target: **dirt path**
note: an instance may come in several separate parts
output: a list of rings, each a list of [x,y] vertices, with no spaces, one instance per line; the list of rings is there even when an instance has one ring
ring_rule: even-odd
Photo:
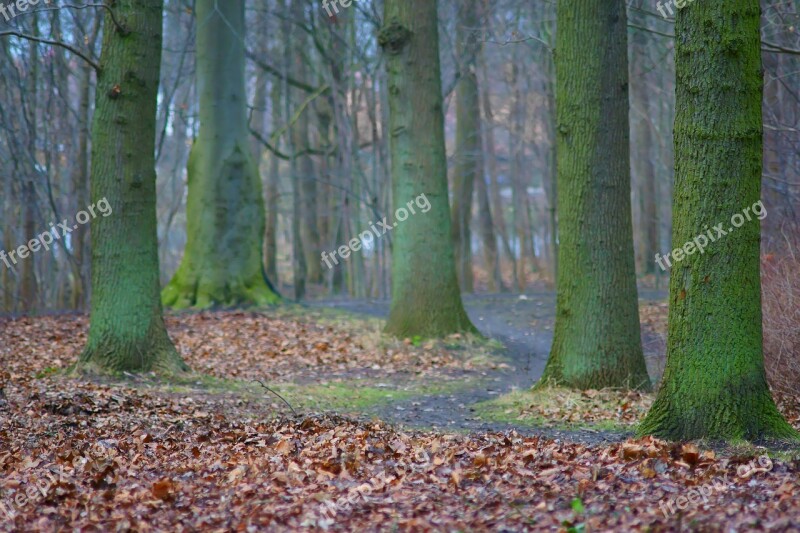
[[[410,427],[472,432],[521,429],[512,425],[481,420],[474,414],[473,405],[513,390],[529,387],[538,380],[544,370],[553,336],[553,324],[555,312],[555,292],[537,291],[522,295],[500,294],[481,296],[465,296],[464,303],[470,318],[484,335],[502,342],[506,349],[502,353],[508,368],[476,372],[475,385],[451,394],[421,396],[382,407],[375,414],[387,421]],[[325,300],[313,302],[313,306],[339,308],[350,312],[385,318],[389,310],[389,302],[376,300]],[[546,429],[525,429],[525,433],[541,434],[550,437],[594,442],[615,441],[626,438],[627,434],[587,430],[565,431]],[[652,291],[640,291],[640,295],[645,301],[664,300],[665,294]],[[652,332],[644,331],[643,338],[645,348],[659,345],[651,341]],[[658,357],[658,353],[646,353],[649,360]]]

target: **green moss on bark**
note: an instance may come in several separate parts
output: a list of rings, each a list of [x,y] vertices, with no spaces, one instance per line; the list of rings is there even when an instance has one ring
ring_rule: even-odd
[[[392,255],[392,302],[385,332],[400,337],[418,336],[437,337],[457,332],[477,332],[464,310],[456,277],[447,185],[442,92],[440,74],[436,0],[386,0],[385,5],[385,26],[378,39],[387,54],[389,123],[394,208],[405,207],[423,193],[432,206],[427,213],[417,212],[395,226]]]
[[[207,308],[273,304],[279,302],[279,297],[266,278],[262,262],[265,215],[260,176],[248,144],[244,47],[244,0],[197,0],[197,19],[203,23],[198,27],[197,46],[197,72],[200,95],[200,131],[191,151],[188,167],[187,242],[180,267],[162,294],[164,305],[176,308]]]
[[[93,218],[91,225],[92,251],[92,279],[91,322],[88,340],[76,367],[76,371],[157,371],[167,374],[188,370],[166,333],[159,296],[159,269],[156,226],[156,182],[154,153],[156,130],[156,106],[161,52],[163,0],[119,0],[114,6],[116,17],[129,29],[125,35],[119,34],[110,18],[106,17],[101,60],[102,71],[98,75],[93,131],[91,197],[94,204],[105,198],[113,210],[110,215]]]
[[[557,306],[553,345],[541,382],[581,389],[612,387],[622,387],[648,390],[650,386],[641,345],[631,226],[628,101],[627,32],[624,0],[562,0],[557,5],[558,22],[556,64],[557,90],[557,172],[559,228]]]
[[[656,400],[638,432],[669,439],[732,439],[797,438],[797,434],[779,413],[770,395],[763,366],[759,258],[760,228],[756,217],[708,246],[704,253],[694,253],[673,266],[670,281],[670,301],[666,371]],[[731,217],[759,201],[762,166],[762,81],[760,49],[760,10],[758,0],[729,0],[725,2],[697,2],[678,12],[676,27],[676,116],[674,132],[676,172],[673,212],[673,243],[676,248],[707,232],[709,227],[723,221],[723,230],[729,231]]]

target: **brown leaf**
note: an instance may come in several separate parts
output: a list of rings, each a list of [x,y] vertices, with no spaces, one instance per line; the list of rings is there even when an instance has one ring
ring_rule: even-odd
[[[171,480],[167,479],[163,479],[154,483],[151,490],[154,497],[163,500],[167,500],[172,498],[174,489],[174,485]]]
[[[684,461],[690,465],[696,465],[700,457],[700,452],[697,446],[691,443],[687,443],[682,446],[681,451],[681,457]]]

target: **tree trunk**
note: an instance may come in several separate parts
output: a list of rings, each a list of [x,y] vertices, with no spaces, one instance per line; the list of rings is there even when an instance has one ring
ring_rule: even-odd
[[[79,210],[86,208],[88,203],[89,154],[89,125],[90,116],[89,109],[91,94],[91,67],[87,65],[80,69],[79,88],[79,107],[78,157],[75,165],[72,179],[73,193]],[[87,304],[86,277],[88,269],[86,264],[85,255],[88,228],[86,225],[82,224],[74,231],[73,244],[74,265],[73,272],[71,305],[73,309],[85,309]]]
[[[456,278],[448,197],[442,92],[439,59],[437,2],[429,0],[386,0],[384,26],[379,35],[379,42],[386,55],[389,98],[389,122],[393,200],[396,209],[409,209],[408,219],[394,223],[392,265],[393,298],[386,331],[397,336],[442,336],[461,331],[476,331],[464,310]],[[430,205],[428,212],[422,213],[416,199],[424,194]],[[417,214],[409,214],[412,205]]]
[[[114,7],[116,17],[126,28],[125,36],[117,30],[110,16],[106,16],[101,59],[102,70],[98,75],[93,131],[91,198],[95,204],[106,198],[113,211],[110,215],[94,217],[91,222],[92,270],[91,325],[87,344],[79,359],[78,369],[116,371],[156,371],[171,373],[187,369],[169,338],[163,321],[159,289],[159,272],[156,223],[155,160],[156,108],[162,40],[162,16],[163,0],[118,0]]]
[[[3,250],[12,250],[15,246],[14,242],[12,237],[14,233],[14,224],[11,222],[17,218],[13,215],[17,199],[10,174],[4,174],[3,178],[3,199],[2,210],[3,216],[3,238],[1,246]],[[8,313],[12,313],[15,309],[16,300],[15,295],[17,287],[16,279],[11,268],[3,263],[0,266],[0,292],[2,292],[3,310]]]
[[[500,273],[497,240],[494,230],[493,218],[488,193],[488,188],[481,167],[481,172],[477,178],[477,194],[479,217],[479,224],[484,255],[484,259],[487,276],[488,290],[491,292],[498,292],[502,290],[502,281]]]
[[[317,193],[317,177],[313,158],[308,152],[310,145],[310,123],[311,109],[309,105],[302,113],[292,127],[293,149],[295,153],[301,153],[297,160],[298,166],[295,178],[299,186],[299,230],[302,249],[305,259],[305,281],[309,283],[322,283],[321,249],[318,222]],[[308,50],[309,43],[307,31],[303,26],[306,22],[306,12],[307,0],[291,0],[292,25],[292,77],[305,83],[310,78],[308,64],[309,59]],[[297,112],[309,96],[298,89],[293,89],[293,114]]]
[[[542,88],[546,96],[545,113],[545,129],[550,149],[546,155],[547,167],[543,185],[547,201],[547,221],[549,252],[551,259],[552,282],[557,285],[558,259],[557,220],[557,157],[556,135],[557,127],[556,120],[554,51],[550,48],[543,45],[539,47],[541,60],[543,64],[544,76]],[[555,22],[552,17],[550,7],[543,7],[540,14],[545,21],[540,31],[545,42],[551,43],[554,32]]]
[[[279,287],[279,281],[277,265],[278,208],[279,199],[280,165],[279,157],[275,154],[270,154],[267,187],[266,193],[267,211],[264,245],[264,249],[267,277]],[[282,84],[276,79],[272,85],[271,96],[272,110],[271,117],[273,131],[277,131],[282,125],[281,103],[282,99]]]
[[[654,258],[658,252],[658,225],[655,170],[651,148],[652,131],[650,121],[642,118],[639,130],[641,134],[639,156],[635,160],[640,171],[639,175],[640,183],[639,194],[640,198],[641,236],[640,244],[641,248],[642,267],[641,272],[645,274],[655,274],[656,265]]]
[[[278,282],[276,254],[277,250],[277,212],[279,172],[279,159],[277,155],[270,153],[267,170],[267,175],[264,181],[266,211],[263,258],[267,278],[277,286]],[[275,80],[269,93],[268,74],[266,70],[259,69],[256,79],[256,88],[254,98],[253,122],[252,127],[263,137],[267,136],[267,123],[269,119],[273,132],[282,126],[280,99],[281,97],[280,82]],[[260,139],[251,138],[253,154],[257,167],[260,167],[265,151]],[[258,11],[257,26],[261,32],[267,32],[269,28],[269,16],[266,10]],[[265,57],[270,55],[271,51],[266,38],[261,38],[258,44],[258,53]],[[271,113],[266,113],[271,107]]]
[[[624,0],[562,0],[557,7],[556,103],[558,128],[557,147],[559,238],[557,305],[553,347],[541,381],[580,389],[611,387],[646,389],[650,387],[641,345],[632,239],[630,187],[627,36]]]
[[[510,245],[498,178],[497,157],[495,148],[494,119],[489,92],[487,87],[489,79],[485,58],[482,58],[483,83],[479,85],[482,95],[482,115],[484,119],[484,140],[487,157],[487,168],[489,179],[489,195],[493,213],[493,221],[496,228],[505,253],[511,263],[512,283],[514,287],[518,287],[516,257]],[[498,269],[500,290],[505,292],[506,288],[502,279],[502,265],[498,254]]]
[[[639,203],[638,246],[638,266],[640,274],[654,274],[656,269],[655,256],[659,252],[658,243],[657,190],[656,184],[655,153],[653,145],[653,125],[650,111],[650,88],[647,82],[647,75],[650,63],[647,56],[649,41],[647,32],[640,29],[633,29],[633,45],[631,49],[631,107],[634,111],[634,119],[631,123],[631,129],[635,141],[633,145],[634,153],[632,158],[633,172],[633,182],[637,187]],[[646,25],[647,16],[641,6],[635,11],[634,22]]]
[[[188,166],[187,241],[183,259],[177,272],[163,292],[164,303],[175,308],[208,308],[214,306],[264,305],[276,303],[280,300],[265,276],[262,262],[265,215],[260,177],[249,146],[245,86],[244,25],[244,0],[231,0],[224,2],[213,0],[198,0],[196,15],[199,22],[197,36],[197,70],[200,99],[200,131],[190,153]]]
[[[749,439],[798,437],[776,408],[767,385],[762,354],[762,323],[759,260],[760,224],[756,217],[733,229],[735,213],[741,215],[759,201],[762,166],[762,79],[760,45],[760,10],[758,0],[730,0],[726,2],[699,2],[677,12],[676,28],[676,115],[674,131],[676,169],[672,240],[677,249],[685,243],[697,243],[700,235],[712,235],[703,254],[693,252],[672,265],[666,371],[656,400],[640,428],[640,433],[672,439]],[[728,234],[721,237],[714,224]]]
[[[36,275],[36,255],[32,255],[20,263],[21,279],[21,290],[20,297],[22,306],[21,310],[25,313],[32,313],[37,309],[38,291]],[[25,239],[29,239],[36,234],[36,205],[37,201],[35,184],[31,175],[24,180],[22,187],[23,208],[23,234]],[[28,90],[32,102],[37,102],[39,68],[38,45],[31,41],[29,60],[29,85]],[[30,110],[27,119],[30,131],[28,152],[35,157],[38,132],[37,108],[34,104],[28,108]],[[39,33],[38,17],[35,12],[31,22],[33,27],[31,33],[37,37]]]
[[[302,203],[300,176],[298,169],[298,151],[308,144],[298,135],[299,125],[295,124],[290,127],[287,144],[290,154],[290,175],[292,187],[292,213],[290,222],[292,250],[292,280],[294,300],[301,300],[305,296],[307,272],[306,257],[303,250],[303,243],[301,235]],[[293,97],[294,90],[290,87],[287,80],[290,74],[296,77],[297,73],[293,68],[293,61],[295,53],[294,39],[296,39],[289,14],[287,2],[292,1],[297,2],[300,0],[280,0],[280,12],[285,15],[281,25],[283,38],[286,44],[284,48],[283,65],[284,82],[283,91],[284,116],[288,123],[293,117],[293,101],[297,98]]]
[[[456,35],[461,76],[456,89],[456,163],[453,182],[452,231],[455,247],[455,258],[457,275],[462,292],[473,292],[474,286],[472,264],[471,235],[470,227],[475,179],[483,180],[483,169],[480,114],[475,111],[480,109],[479,93],[475,65],[475,58],[480,48],[478,31],[479,21],[477,0],[468,0],[458,7],[458,18]]]
[[[36,275],[36,255],[32,254],[28,257],[20,261],[19,267],[21,272],[20,291],[21,311],[24,313],[34,313],[37,309],[38,293]],[[27,240],[36,234],[36,220],[35,216],[36,206],[36,198],[35,187],[32,179],[26,179],[23,185],[23,234]]]
[[[530,266],[533,271],[535,261],[533,251],[529,245],[529,232],[532,228],[528,213],[527,205],[528,191],[526,175],[528,170],[524,164],[525,136],[525,126],[524,121],[527,114],[526,104],[527,92],[522,85],[522,76],[519,65],[520,61],[515,60],[510,67],[511,74],[509,82],[513,88],[511,126],[510,174],[513,194],[512,202],[513,210],[513,220],[518,253],[516,265],[517,270],[515,276],[517,292],[524,292],[527,282],[526,258],[530,258]]]

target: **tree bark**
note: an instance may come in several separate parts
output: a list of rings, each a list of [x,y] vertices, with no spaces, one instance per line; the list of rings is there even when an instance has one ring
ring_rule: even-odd
[[[379,43],[386,54],[389,100],[389,122],[393,200],[396,209],[409,208],[422,193],[430,204],[428,212],[423,214],[419,208],[404,221],[395,222],[392,262],[392,302],[386,332],[398,336],[442,336],[461,331],[476,331],[463,307],[456,277],[450,222],[450,211],[448,198],[442,91],[439,59],[437,1],[428,0],[385,0],[384,26],[379,35]]]
[[[633,172],[633,183],[637,185],[639,205],[638,244],[638,269],[641,274],[655,274],[656,264],[654,259],[658,251],[658,226],[656,172],[654,161],[655,153],[653,146],[653,125],[650,113],[650,88],[647,83],[648,60],[647,55],[649,41],[647,32],[640,29],[633,29],[633,45],[631,49],[631,107],[634,111],[634,116],[631,122],[631,130],[635,141],[633,146],[634,152],[632,160]],[[633,21],[641,24],[646,23],[644,11],[632,10],[636,15]]]
[[[487,274],[487,287],[490,292],[498,292],[502,290],[502,282],[499,265],[499,260],[497,244],[497,238],[494,232],[494,225],[488,193],[488,188],[482,171],[478,177],[477,182],[478,218],[483,249],[485,266]]]
[[[13,185],[12,179],[10,174],[3,174],[3,231],[2,250],[10,250],[14,248],[14,242],[12,238],[14,231],[14,226],[11,221],[17,219],[13,215],[17,198]],[[3,311],[10,313],[15,310],[16,299],[15,298],[17,286],[16,279],[11,269],[4,264],[0,264],[0,291],[2,291]]]
[[[480,114],[476,112],[480,107],[478,84],[475,67],[475,59],[480,47],[478,29],[479,21],[477,0],[468,0],[458,7],[458,19],[456,32],[457,46],[461,77],[456,88],[456,162],[453,183],[452,231],[455,248],[456,271],[462,292],[473,292],[474,286],[472,264],[471,235],[470,225],[471,221],[473,193],[476,179],[483,180],[483,169]]]
[[[266,213],[265,224],[263,259],[267,278],[278,286],[277,259],[277,216],[279,172],[279,159],[277,155],[270,153],[267,170],[267,175],[264,181]],[[276,79],[270,88],[267,71],[259,68],[256,78],[256,88],[254,98],[253,122],[252,127],[263,137],[267,136],[267,123],[269,119],[273,132],[282,126],[281,109],[281,83]],[[253,137],[251,141],[253,154],[257,166],[259,168],[265,152],[264,147],[260,140]],[[258,12],[257,23],[260,32],[265,32],[269,30],[268,15],[266,7]],[[271,52],[268,39],[264,38],[259,40],[258,51],[263,57],[268,56]],[[267,108],[271,108],[271,113],[267,113]],[[278,48],[273,45],[273,50]]]
[[[38,292],[36,274],[36,256],[33,254],[27,258],[20,261],[20,291],[21,311],[24,313],[34,313],[38,307]],[[36,204],[36,193],[33,181],[30,177],[23,182],[23,203],[22,207],[23,215],[23,234],[27,240],[36,234],[36,220],[35,216]]]
[[[559,238],[557,305],[553,346],[541,381],[579,389],[613,387],[649,389],[650,385],[641,345],[632,239],[630,187],[627,36],[624,0],[562,0],[557,7],[556,105],[557,111],[557,151]]]
[[[701,253],[693,252],[672,265],[666,370],[657,397],[639,432],[669,439],[752,439],[798,437],[776,408],[767,385],[762,354],[762,324],[759,259],[760,223],[755,217],[734,229],[733,214],[741,214],[759,201],[762,170],[762,67],[760,49],[760,9],[758,0],[731,0],[724,2],[698,2],[678,11],[676,23],[676,115],[674,131],[676,169],[672,240],[676,248],[710,232],[717,238]],[[722,237],[712,226],[719,224],[727,234]]]
[[[482,61],[483,82],[478,86],[481,91],[481,114],[484,119],[484,140],[486,151],[487,168],[489,180],[489,187],[488,191],[493,213],[493,221],[505,253],[511,263],[512,283],[514,287],[518,287],[516,257],[510,245],[502,198],[498,178],[497,159],[495,147],[494,119],[489,92],[487,87],[489,78],[485,58],[481,57]],[[507,290],[502,279],[502,265],[498,253],[498,265],[499,287],[501,291]]]
[[[299,200],[298,210],[299,218],[298,222],[305,267],[305,283],[322,283],[322,267],[320,259],[321,252],[317,202],[318,187],[314,161],[309,153],[301,153],[297,158],[297,174],[293,178],[297,181]],[[306,31],[302,26],[305,22],[306,0],[291,0],[291,11],[294,22],[292,40],[292,76],[303,82],[307,82],[308,72],[308,40]],[[292,127],[293,149],[295,153],[308,151],[310,146],[310,116],[311,112],[310,107],[304,110]],[[297,89],[289,89],[293,96],[294,114],[308,98],[307,94]]]
[[[34,313],[38,307],[38,290],[36,272],[36,256],[32,255],[20,263],[21,280],[20,290],[21,310],[25,313]],[[22,188],[23,234],[25,239],[29,239],[36,234],[36,219],[35,215],[37,199],[33,175],[29,175],[23,182]],[[32,102],[37,102],[39,70],[38,44],[30,42],[28,91]],[[35,157],[37,150],[38,125],[37,106],[32,105],[26,118],[30,129],[28,152]],[[33,35],[38,36],[39,32],[38,16],[34,13],[31,22]]]
[[[197,70],[200,99],[200,131],[190,153],[188,166],[187,241],[183,259],[177,272],[163,292],[164,304],[176,308],[200,308],[274,304],[280,300],[266,277],[262,263],[265,214],[260,177],[248,143],[247,104],[245,89],[244,16],[244,0],[197,0]]]
[[[73,192],[78,209],[84,209],[87,205],[89,184],[88,180],[90,171],[89,162],[89,131],[91,87],[91,66],[85,65],[80,71],[78,113],[79,111],[78,154],[72,178]],[[88,295],[85,289],[89,283],[85,283],[88,272],[86,257],[86,245],[88,229],[87,225],[80,225],[74,232],[73,247],[74,262],[71,299],[72,309],[84,309],[88,301]]]
[[[266,196],[267,210],[264,245],[264,251],[267,277],[279,287],[279,281],[277,265],[278,212],[280,175],[280,162],[277,154],[270,154]],[[272,85],[271,96],[272,110],[271,117],[273,132],[282,126],[281,102],[282,98],[282,84],[276,79]]]
[[[527,277],[526,258],[530,258],[530,266],[531,272],[535,267],[535,257],[530,242],[529,233],[532,229],[530,219],[528,215],[528,190],[527,169],[524,163],[525,139],[525,125],[524,121],[527,114],[527,107],[526,103],[527,93],[522,82],[523,77],[520,71],[519,61],[515,60],[510,67],[510,84],[513,88],[511,126],[510,173],[513,195],[512,201],[513,213],[513,223],[518,252],[515,277],[517,292],[524,292],[527,284]]]
[[[163,0],[118,0],[114,7],[116,16],[126,27],[126,35],[121,34],[108,14],[106,18],[101,60],[102,70],[98,75],[93,131],[91,198],[95,204],[106,198],[112,209],[111,215],[94,217],[91,222],[92,266],[91,324],[87,344],[78,361],[78,370],[121,371],[158,371],[170,374],[188,369],[174,348],[165,328],[159,296],[159,272],[156,223],[155,162],[156,107],[161,52]]]

